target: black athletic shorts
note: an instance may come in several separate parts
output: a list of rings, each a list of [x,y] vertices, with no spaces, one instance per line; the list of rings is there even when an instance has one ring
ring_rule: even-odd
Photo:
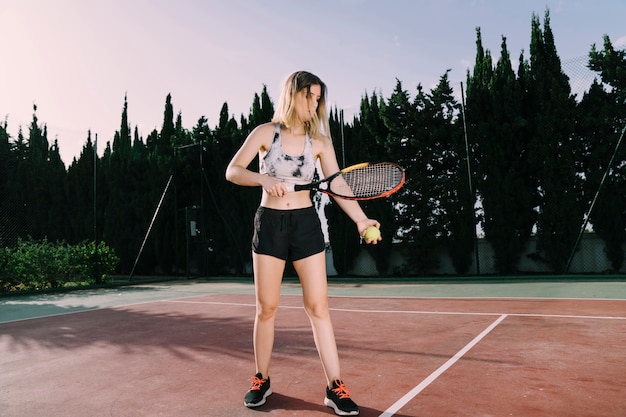
[[[255,253],[273,256],[285,260],[296,261],[321,252],[325,250],[325,244],[319,217],[314,207],[290,210],[279,210],[267,208],[262,206],[257,209],[254,220],[254,232],[252,242],[252,249]]]

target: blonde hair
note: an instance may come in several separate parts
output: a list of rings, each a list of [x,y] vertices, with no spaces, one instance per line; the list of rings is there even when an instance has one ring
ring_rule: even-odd
[[[321,88],[321,96],[318,102],[317,109],[311,120],[304,123],[306,132],[312,137],[316,137],[321,134],[325,135],[330,138],[330,132],[328,116],[326,108],[326,100],[327,90],[326,86],[320,78],[310,72],[302,71],[296,71],[287,78],[283,88],[273,117],[272,122],[279,123],[285,127],[293,127],[298,121],[298,115],[295,106],[295,99],[298,93],[304,90],[307,92],[307,99],[310,99],[311,94],[310,89],[311,85],[319,85]]]

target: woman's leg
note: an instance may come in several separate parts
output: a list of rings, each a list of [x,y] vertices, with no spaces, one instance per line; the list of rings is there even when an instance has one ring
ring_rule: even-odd
[[[294,267],[300,279],[303,293],[304,307],[311,323],[315,342],[327,380],[328,386],[332,385],[333,380],[340,377],[340,368],[337,348],[328,305],[328,294],[325,253],[322,252],[294,262]]]
[[[276,313],[278,309],[280,300],[280,289],[285,265],[285,261],[271,256],[258,254],[253,252],[253,262],[254,278],[256,297],[256,314],[255,318],[253,340],[256,368],[256,372],[262,374],[264,378],[268,377],[274,341],[274,326]]]

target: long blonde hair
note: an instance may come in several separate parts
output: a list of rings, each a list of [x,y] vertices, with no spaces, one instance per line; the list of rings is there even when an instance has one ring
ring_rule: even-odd
[[[310,121],[305,122],[305,131],[312,137],[316,137],[321,134],[325,135],[330,138],[330,132],[328,116],[326,106],[326,101],[327,89],[325,84],[318,76],[306,71],[296,71],[287,78],[283,88],[273,117],[272,122],[279,123],[285,127],[292,127],[297,123],[298,117],[295,106],[295,99],[298,93],[304,90],[307,90],[307,99],[310,99],[310,89],[311,85],[319,85],[321,88],[321,96],[318,102],[317,110]]]

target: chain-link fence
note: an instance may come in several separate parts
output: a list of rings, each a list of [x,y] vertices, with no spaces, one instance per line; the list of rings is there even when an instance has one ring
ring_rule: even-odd
[[[534,234],[529,238],[514,269],[518,274],[585,274],[626,273],[626,262],[616,271],[607,255],[607,244],[594,230],[593,222],[587,220],[593,207],[591,204],[585,211],[585,217],[581,220],[579,237],[570,249],[570,257],[565,270],[556,271],[540,248],[539,238]],[[599,74],[588,68],[589,57],[584,56],[561,61],[562,69],[569,79],[572,94],[579,103],[595,81],[601,82]],[[473,253],[473,261],[468,274],[473,275],[491,275],[499,273],[495,264],[495,254],[492,245],[485,239],[483,231],[478,224],[477,231],[478,238]],[[436,268],[430,271],[413,271],[419,275],[457,275],[446,249],[442,247],[435,251],[437,259]],[[379,274],[373,257],[364,249],[360,253],[350,274],[366,276]],[[397,245],[392,251],[389,270],[384,272],[393,274],[394,269],[402,267],[407,261],[407,252],[402,250],[401,245]],[[616,166],[624,165],[624,161],[613,161],[609,158],[601,162],[608,176],[614,173],[609,164]],[[463,83],[457,82],[455,87],[458,97],[462,97],[460,93]],[[621,136],[616,143],[615,155],[621,143]],[[602,188],[600,184],[594,192],[600,194]],[[614,126],[613,131],[620,131],[622,127]],[[626,243],[621,249],[626,254]],[[478,203],[478,211],[482,211]]]

